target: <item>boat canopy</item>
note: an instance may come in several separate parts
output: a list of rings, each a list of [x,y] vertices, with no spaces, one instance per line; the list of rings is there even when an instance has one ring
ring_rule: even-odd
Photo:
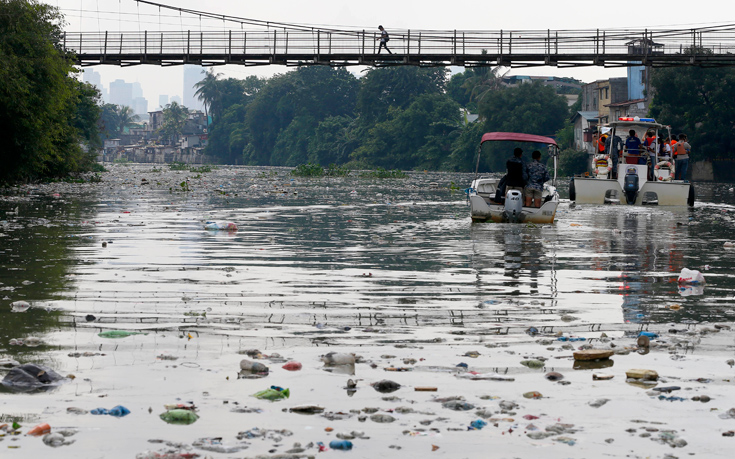
[[[556,142],[553,138],[530,134],[506,132],[492,132],[490,133],[485,133],[482,138],[481,144],[487,141],[505,141],[526,142],[539,143],[557,146]]]
[[[610,122],[608,126],[618,128],[628,128],[639,127],[647,129],[660,129],[665,126],[653,121],[654,122],[644,121],[624,121],[620,120]]]

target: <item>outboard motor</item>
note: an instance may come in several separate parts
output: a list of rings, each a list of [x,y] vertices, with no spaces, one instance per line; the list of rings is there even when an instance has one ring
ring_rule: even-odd
[[[522,193],[518,190],[509,190],[506,195],[504,206],[504,220],[510,222],[521,222],[522,218]]]
[[[625,194],[627,203],[630,205],[635,204],[637,196],[639,189],[639,178],[636,167],[628,167],[624,179],[624,183],[623,190]]]

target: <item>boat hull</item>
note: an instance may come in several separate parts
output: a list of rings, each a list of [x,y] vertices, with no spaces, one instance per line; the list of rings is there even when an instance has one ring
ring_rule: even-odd
[[[633,205],[685,206],[689,205],[691,183],[680,181],[657,182],[647,181],[640,187]],[[580,177],[574,177],[574,184],[575,202],[579,204],[605,204],[616,203],[627,204],[623,188],[618,180]]]
[[[475,194],[469,196],[471,211],[471,217],[473,222],[486,222],[490,221],[498,223],[514,220],[523,223],[546,224],[554,222],[556,212],[558,205],[558,200],[554,199],[544,203],[540,208],[530,207],[523,207],[520,215],[515,218],[510,218],[506,213],[504,205],[500,204],[489,203],[482,197]]]

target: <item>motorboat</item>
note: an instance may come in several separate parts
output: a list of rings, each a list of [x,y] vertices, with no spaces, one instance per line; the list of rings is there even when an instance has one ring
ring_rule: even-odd
[[[614,141],[609,142],[605,152],[594,155],[592,159],[592,173],[575,176],[570,181],[570,200],[577,203],[596,204],[658,205],[665,206],[693,206],[695,199],[695,189],[688,180],[674,180],[675,170],[675,163],[671,157],[662,155],[659,150],[657,140],[660,135],[671,138],[670,127],[659,124],[652,118],[622,117],[609,124],[609,129],[606,133],[612,141],[617,134],[623,143],[617,170],[613,170],[614,166],[609,150]],[[655,140],[652,146],[641,145],[638,151],[628,151],[623,139],[633,129],[641,140],[648,133],[652,133]]]
[[[529,134],[505,132],[492,132],[483,134],[479,147],[475,177],[470,187],[467,191],[471,210],[471,217],[473,222],[487,222],[540,223],[538,224],[553,223],[559,201],[559,197],[556,188],[557,166],[559,150],[555,140],[549,137]],[[502,178],[480,177],[479,172],[479,165],[482,146],[485,142],[496,142],[502,141],[542,144],[547,146],[549,154],[553,160],[554,168],[552,181],[544,184],[540,207],[529,207],[524,205],[522,193],[517,190],[506,190],[502,183]]]

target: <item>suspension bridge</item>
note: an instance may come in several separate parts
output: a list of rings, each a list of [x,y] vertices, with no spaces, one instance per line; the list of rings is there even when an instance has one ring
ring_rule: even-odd
[[[231,64],[247,66],[277,65],[380,66],[406,65],[429,66],[581,67],[586,66],[619,67],[645,65],[655,67],[688,66],[710,67],[735,66],[735,24],[679,30],[663,29],[623,30],[550,30],[446,31],[408,30],[391,31],[388,47],[392,54],[379,49],[379,32],[360,30],[302,29],[276,28],[269,30],[82,32],[65,32],[59,45],[75,56],[76,63],[81,66],[108,65],[124,66],[145,65],[167,66],[189,64],[208,66]]]

